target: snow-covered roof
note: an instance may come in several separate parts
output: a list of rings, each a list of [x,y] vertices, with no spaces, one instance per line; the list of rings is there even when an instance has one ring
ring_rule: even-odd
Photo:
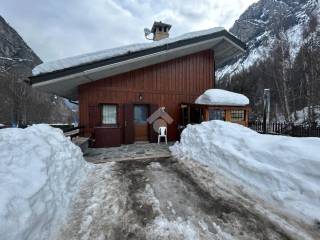
[[[224,64],[232,58],[244,52],[247,46],[233,35],[221,27],[211,28],[211,29],[188,33],[174,38],[169,38],[158,41],[135,44],[125,46],[76,56],[58,60],[43,63],[35,67],[30,78],[32,86],[40,89],[40,90],[62,96],[73,100],[77,100],[77,87],[82,84],[130,71],[156,64],[209,49],[213,50],[215,55],[215,62],[217,67]]]
[[[32,71],[32,75],[35,76],[46,73],[53,72],[59,70],[77,66],[102,60],[122,55],[152,48],[187,39],[191,39],[197,37],[210,34],[225,30],[221,27],[211,28],[211,29],[193,32],[188,33],[174,38],[169,38],[158,41],[128,45],[121,47],[109,49],[81,55],[66,58],[53,61],[46,62],[39,65],[35,67]]]
[[[249,100],[245,95],[232,92],[220,89],[211,89],[207,90],[200,96],[196,99],[195,103],[198,104],[212,105],[219,106],[245,106],[249,104]]]

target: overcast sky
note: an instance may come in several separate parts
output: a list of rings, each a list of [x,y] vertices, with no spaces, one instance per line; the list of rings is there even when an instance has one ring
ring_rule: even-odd
[[[147,41],[144,37],[143,29],[146,27],[150,28],[154,20],[161,21],[172,24],[171,36],[176,36],[186,32],[194,31],[219,26],[229,29],[233,23],[246,8],[257,0],[200,0],[194,1],[186,0],[117,0],[6,0],[1,0],[0,13],[19,33],[29,45],[40,57],[44,61],[51,60],[119,46],[134,43]]]

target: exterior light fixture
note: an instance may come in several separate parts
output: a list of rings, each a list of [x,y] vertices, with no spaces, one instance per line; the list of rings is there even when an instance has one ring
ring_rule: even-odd
[[[139,93],[139,101],[143,101],[143,97],[142,93]]]

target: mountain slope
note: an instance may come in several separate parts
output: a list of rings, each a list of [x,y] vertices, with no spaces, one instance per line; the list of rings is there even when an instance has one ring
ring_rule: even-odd
[[[33,68],[42,62],[41,60],[25,42],[19,34],[6,22],[4,18],[0,16],[0,102],[0,123],[4,123],[9,125],[34,123],[39,122],[66,122],[70,117],[70,111],[66,107],[63,100],[50,95],[38,92],[31,88],[25,81],[31,74]]]
[[[303,41],[303,28],[310,20],[310,16],[319,10],[317,0],[260,0],[260,1],[251,5],[239,18],[234,24],[230,30],[230,32],[237,36],[247,44],[249,50],[244,56],[239,59],[235,59],[225,66],[217,71],[217,79],[219,80],[228,78],[236,73],[249,67],[268,56],[275,39],[280,32],[284,32],[289,40],[291,47],[291,56],[295,57]]]
[[[217,70],[217,87],[245,94],[249,97],[253,110],[252,119],[261,117],[263,106],[263,89],[268,88],[271,92],[271,117],[275,120],[296,121],[300,109],[308,109],[306,122],[311,123],[315,122],[320,102],[320,60],[320,6],[318,0],[303,0],[299,1],[279,0],[261,0],[251,6],[243,13],[230,30],[234,34],[238,36],[248,44],[248,52],[238,59],[234,59],[225,66]]]
[[[40,59],[31,49],[24,41],[16,31],[5,21],[3,17],[0,16],[0,74],[3,75],[7,72],[14,66],[19,66],[25,68],[25,71],[30,71],[35,66],[42,62]]]
[[[18,120],[19,116],[19,112],[21,112],[21,108],[26,108],[26,106],[21,106],[21,103],[26,96],[26,94],[29,90],[27,85],[23,83],[23,80],[30,74],[33,67],[42,62],[39,58],[27,45],[15,30],[6,22],[4,18],[0,16],[0,100],[2,103],[0,106],[0,123],[15,124]]]

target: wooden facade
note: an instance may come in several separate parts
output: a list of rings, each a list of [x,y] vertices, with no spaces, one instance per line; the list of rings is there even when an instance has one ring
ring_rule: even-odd
[[[181,113],[180,104],[184,102],[191,103],[206,90],[214,87],[215,78],[214,73],[214,54],[212,50],[204,51],[147,67],[103,79],[85,84],[79,86],[79,103],[80,125],[84,127],[84,135],[95,137],[95,147],[101,147],[116,146],[122,144],[126,144],[134,142],[133,109],[133,105],[146,105],[148,109],[149,116],[160,107],[165,107],[166,111],[174,120],[172,124],[168,126],[168,140],[173,141],[179,138],[178,126],[181,122]],[[117,107],[117,123],[113,126],[103,126],[101,118],[101,104],[115,104]],[[155,134],[150,126],[148,132],[148,141],[154,141]]]
[[[249,105],[245,106],[225,106],[197,104],[182,103],[181,106],[181,114],[182,112],[181,123],[183,127],[189,124],[198,124],[204,121],[217,120],[221,120],[236,123],[248,127],[249,123],[249,115],[251,108]],[[222,112],[224,115],[219,118],[213,118],[210,116],[210,112]],[[242,112],[241,117],[238,118],[234,118],[233,114],[236,112]]]

